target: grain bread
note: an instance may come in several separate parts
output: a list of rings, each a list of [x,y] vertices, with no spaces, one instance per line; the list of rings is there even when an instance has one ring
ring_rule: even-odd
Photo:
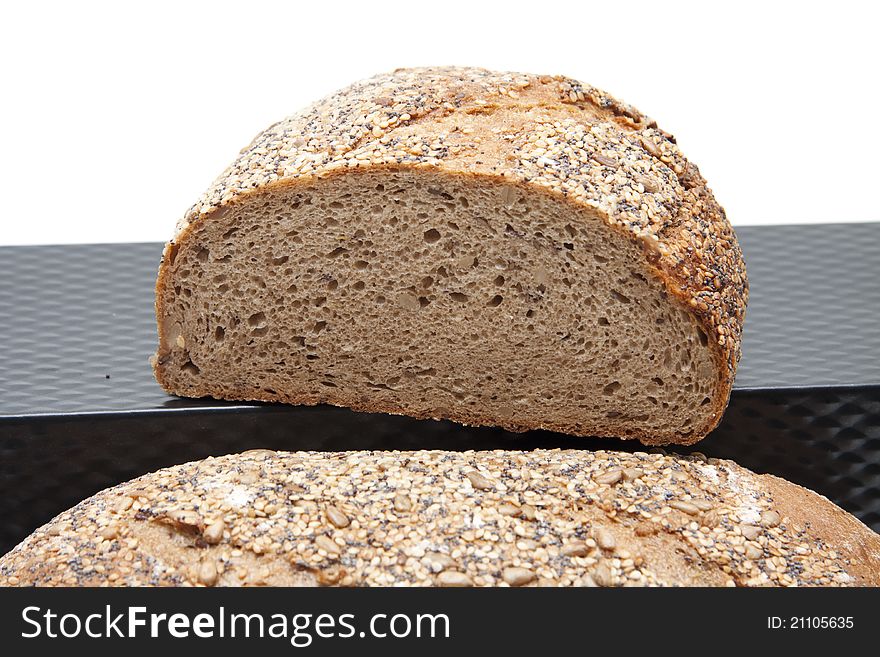
[[[518,430],[544,428],[573,434],[637,438],[646,443],[694,443],[716,426],[726,406],[738,360],[748,287],[743,260],[731,226],[695,166],[683,157],[674,138],[637,110],[588,85],[562,77],[502,73],[470,68],[403,69],[350,86],[260,133],[182,219],[164,254],[157,283],[158,351],[154,359],[155,376],[166,390],[177,395],[335,405]]]
[[[880,537],[825,498],[781,479],[755,474],[729,461],[661,454],[546,450],[526,452],[277,452],[258,450],[168,468],[104,491],[56,517],[0,560],[0,585],[438,585],[442,586],[551,585],[683,585],[716,586],[793,585],[880,585]]]

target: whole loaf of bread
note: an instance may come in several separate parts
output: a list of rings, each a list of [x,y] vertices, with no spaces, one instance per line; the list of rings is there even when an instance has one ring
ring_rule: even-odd
[[[751,472],[729,461],[660,454],[546,450],[523,452],[277,452],[258,450],[170,467],[103,491],[58,516],[0,559],[0,585],[158,585],[270,585],[605,586],[692,585],[705,586],[880,585],[880,537],[827,499],[784,480]]]
[[[474,68],[401,69],[351,86],[262,131],[186,214],[165,251],[157,286],[158,349],[153,366],[163,388],[177,395],[335,405],[520,430],[542,428],[574,434],[637,438],[646,443],[695,443],[717,425],[726,406],[737,365],[748,287],[742,256],[732,228],[696,166],[684,157],[674,138],[641,112],[588,85],[566,77],[493,72]]]

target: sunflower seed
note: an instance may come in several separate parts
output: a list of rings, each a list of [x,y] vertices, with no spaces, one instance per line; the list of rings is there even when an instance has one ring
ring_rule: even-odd
[[[203,521],[200,515],[196,512],[192,510],[171,510],[165,513],[164,517],[156,517],[160,521],[170,525],[177,529],[187,531],[198,531],[203,525]]]
[[[641,184],[644,188],[646,192],[652,193],[657,191],[659,187],[655,179],[647,176],[635,176],[636,181]]]
[[[503,569],[502,576],[503,580],[510,586],[522,586],[535,580],[536,576],[533,572],[525,568],[517,567],[508,567]]]
[[[442,553],[432,552],[426,554],[422,561],[428,569],[434,573],[453,568],[456,564],[455,560],[448,555]]]
[[[598,587],[609,587],[613,585],[613,576],[610,567],[604,562],[600,562],[591,574],[593,580]]]
[[[763,552],[761,549],[750,543],[745,546],[745,555],[747,559],[754,560],[761,558],[763,556]]]
[[[573,542],[563,546],[561,552],[564,556],[575,557],[584,557],[588,555],[589,549],[585,543],[579,541]]]
[[[225,528],[224,520],[220,519],[211,523],[204,531],[202,536],[205,542],[210,545],[215,545],[221,542]]]
[[[614,485],[621,481],[623,474],[621,470],[611,470],[595,477],[594,480],[601,485]]]
[[[489,490],[494,489],[495,485],[494,482],[475,470],[474,470],[467,473],[467,477],[474,488],[480,490]]]
[[[591,157],[597,162],[605,166],[615,168],[618,166],[618,162],[614,159],[610,157],[597,153],[593,153]]]
[[[636,468],[628,468],[623,470],[623,476],[625,480],[630,481],[640,478],[643,474],[643,470]]]
[[[213,559],[207,559],[202,561],[198,570],[198,581],[205,586],[214,586],[217,582],[219,577],[216,564]]]
[[[267,457],[274,456],[277,452],[267,449],[257,448],[255,449],[247,450],[241,453],[241,456],[258,457],[263,456]]]
[[[695,505],[689,502],[685,501],[676,500],[668,501],[668,505],[672,508],[680,511],[686,514],[690,515],[694,515],[698,513],[700,509]]]
[[[337,555],[341,553],[341,548],[328,536],[323,534],[316,537],[314,543],[317,548],[326,552],[331,555]]]
[[[761,514],[761,523],[764,527],[771,528],[778,526],[781,522],[781,517],[776,511],[770,510]]]
[[[741,525],[740,530],[741,534],[748,540],[755,540],[759,536],[761,532],[761,528],[751,525]]]
[[[328,505],[325,510],[325,513],[328,521],[334,526],[338,528],[344,528],[350,525],[350,519],[337,507],[333,505]]]
[[[639,137],[640,141],[644,149],[653,157],[658,158],[661,156],[661,152],[658,146],[651,140],[645,137]]]
[[[593,532],[593,536],[598,546],[603,550],[613,550],[616,546],[616,540],[613,534],[606,529],[601,527],[596,527]]]
[[[508,503],[501,503],[497,508],[497,512],[502,515],[514,517],[519,516],[521,512],[520,508]]]
[[[468,575],[457,571],[442,571],[437,577],[437,583],[443,587],[468,587],[473,586],[473,581]]]

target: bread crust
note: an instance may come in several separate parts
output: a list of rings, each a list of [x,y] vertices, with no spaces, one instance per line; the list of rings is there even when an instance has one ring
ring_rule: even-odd
[[[646,444],[695,443],[717,426],[727,405],[741,351],[741,338],[749,287],[741,251],[725,214],[696,167],[682,156],[674,138],[637,110],[588,85],[565,77],[491,72],[480,68],[440,68],[402,69],[355,84],[262,131],[179,222],[175,238],[166,246],[157,282],[156,308],[160,346],[153,364],[156,378],[168,392],[175,392],[161,368],[169,343],[163,321],[167,313],[164,302],[174,256],[205,223],[224,215],[225,209],[250,197],[354,171],[412,168],[427,168],[454,175],[520,186],[532,193],[546,193],[599,216],[611,228],[639,246],[645,254],[646,267],[663,285],[670,299],[691,315],[707,335],[717,375],[711,415],[688,436],[651,433],[634,428],[631,435]],[[254,399],[300,403],[319,402],[258,392]],[[482,116],[468,134],[456,127],[460,118]],[[357,410],[395,412],[364,403]],[[498,418],[486,417],[484,424],[500,424]],[[545,427],[505,427],[514,431]],[[552,136],[529,141],[535,134]]]
[[[101,492],[55,518],[0,559],[0,585],[47,586],[317,585],[362,586],[412,585],[707,586],[843,586],[880,584],[880,536],[826,499],[787,481],[751,472],[731,462],[696,456],[573,450],[461,452],[279,452],[256,450],[167,468]]]

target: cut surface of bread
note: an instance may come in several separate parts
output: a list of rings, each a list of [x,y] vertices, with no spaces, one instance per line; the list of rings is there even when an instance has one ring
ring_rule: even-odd
[[[374,79],[340,93],[260,135],[187,216],[163,260],[156,293],[160,344],[153,368],[167,391],[186,396],[336,405],[520,430],[543,428],[574,434],[638,438],[647,443],[695,443],[716,425],[726,405],[736,364],[747,287],[741,256],[729,225],[692,165],[681,159],[668,137],[645,141],[662,134],[633,110],[616,114],[598,101],[572,105],[557,101],[561,80],[524,76],[516,93],[489,107],[487,87],[505,76],[472,69],[417,69]],[[367,108],[387,109],[369,133],[359,134]],[[429,109],[436,96],[459,98],[452,110]],[[562,133],[530,141],[541,125]],[[259,179],[242,185],[245,170]],[[410,99],[412,89],[422,89],[422,100]]]
[[[880,584],[880,536],[823,497],[779,478],[757,475],[729,461],[675,455],[568,450],[464,452],[275,452],[259,450],[171,467],[100,492],[46,524],[0,560],[0,585],[130,586],[239,585],[440,586],[841,586]]]

